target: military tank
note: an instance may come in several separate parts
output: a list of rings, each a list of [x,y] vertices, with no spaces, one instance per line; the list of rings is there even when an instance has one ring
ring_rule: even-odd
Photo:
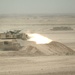
[[[18,41],[19,40],[25,40],[29,37],[24,33],[19,33],[22,31],[20,30],[15,30],[13,31],[9,31],[2,33],[0,33],[0,50],[5,50],[3,51],[10,50],[8,51],[13,50],[18,50],[22,48],[22,47]]]

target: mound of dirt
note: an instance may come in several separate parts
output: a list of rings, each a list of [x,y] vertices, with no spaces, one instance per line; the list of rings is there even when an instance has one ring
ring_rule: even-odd
[[[18,51],[10,51],[4,52],[3,50],[2,54],[0,51],[0,56],[36,56],[49,55],[47,56],[52,55],[74,55],[75,53],[75,51],[74,51],[70,48],[61,43],[54,41],[53,41],[48,44],[37,44],[34,42],[30,42],[26,41],[25,46],[21,49]]]
[[[71,55],[75,54],[75,51],[74,51],[70,48],[61,43],[54,41],[50,42],[52,43],[46,44],[36,44],[33,42],[29,42],[29,44],[19,51],[18,54],[25,55],[33,55],[31,56],[38,55]]]

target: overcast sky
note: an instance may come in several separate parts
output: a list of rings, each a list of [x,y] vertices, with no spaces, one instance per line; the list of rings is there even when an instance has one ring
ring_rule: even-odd
[[[45,14],[49,14],[64,13],[75,13],[75,0],[0,0],[0,14],[43,14],[41,13]]]

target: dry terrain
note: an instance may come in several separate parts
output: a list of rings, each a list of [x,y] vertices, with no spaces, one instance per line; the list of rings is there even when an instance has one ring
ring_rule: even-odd
[[[0,57],[0,75],[75,75],[75,56],[39,56],[37,57]]]
[[[39,33],[53,40],[54,41],[60,42],[65,45],[72,49],[73,50],[75,50],[75,21],[75,16],[54,16],[56,17],[52,16],[46,16],[48,17],[41,16],[43,17],[37,16],[19,16],[21,17],[14,16],[16,17],[11,16],[7,17],[9,16],[0,16],[0,33],[5,32],[9,30],[14,30],[19,29],[23,30],[20,32],[28,32],[35,33]],[[15,52],[13,51],[0,51],[0,75],[75,75],[75,55],[59,56],[55,55],[57,56],[33,56],[35,57],[31,56],[19,56],[15,55],[14,57]],[[61,27],[59,26],[62,26],[66,27],[64,26],[72,27],[74,30],[70,31],[52,31],[50,30],[54,27]],[[21,45],[25,43],[22,41],[18,41]],[[55,50],[53,46],[54,52]],[[44,50],[44,45],[43,48]],[[38,49],[38,46],[37,47]],[[24,52],[23,53],[24,55]]]

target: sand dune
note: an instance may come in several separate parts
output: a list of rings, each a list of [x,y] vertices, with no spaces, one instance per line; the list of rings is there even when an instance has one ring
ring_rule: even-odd
[[[74,51],[70,48],[61,43],[54,41],[50,42],[52,43],[46,44],[36,44],[33,42],[28,42],[29,44],[21,49],[21,50],[17,52],[18,54],[25,55],[70,55],[75,54],[75,51]]]
[[[35,56],[48,55],[46,56],[53,55],[71,55],[75,54],[75,51],[63,44],[59,42],[53,41],[47,44],[37,44],[34,42],[29,41],[25,41],[24,46],[25,47],[23,47],[18,51],[3,51],[1,52],[0,50],[0,56]]]

